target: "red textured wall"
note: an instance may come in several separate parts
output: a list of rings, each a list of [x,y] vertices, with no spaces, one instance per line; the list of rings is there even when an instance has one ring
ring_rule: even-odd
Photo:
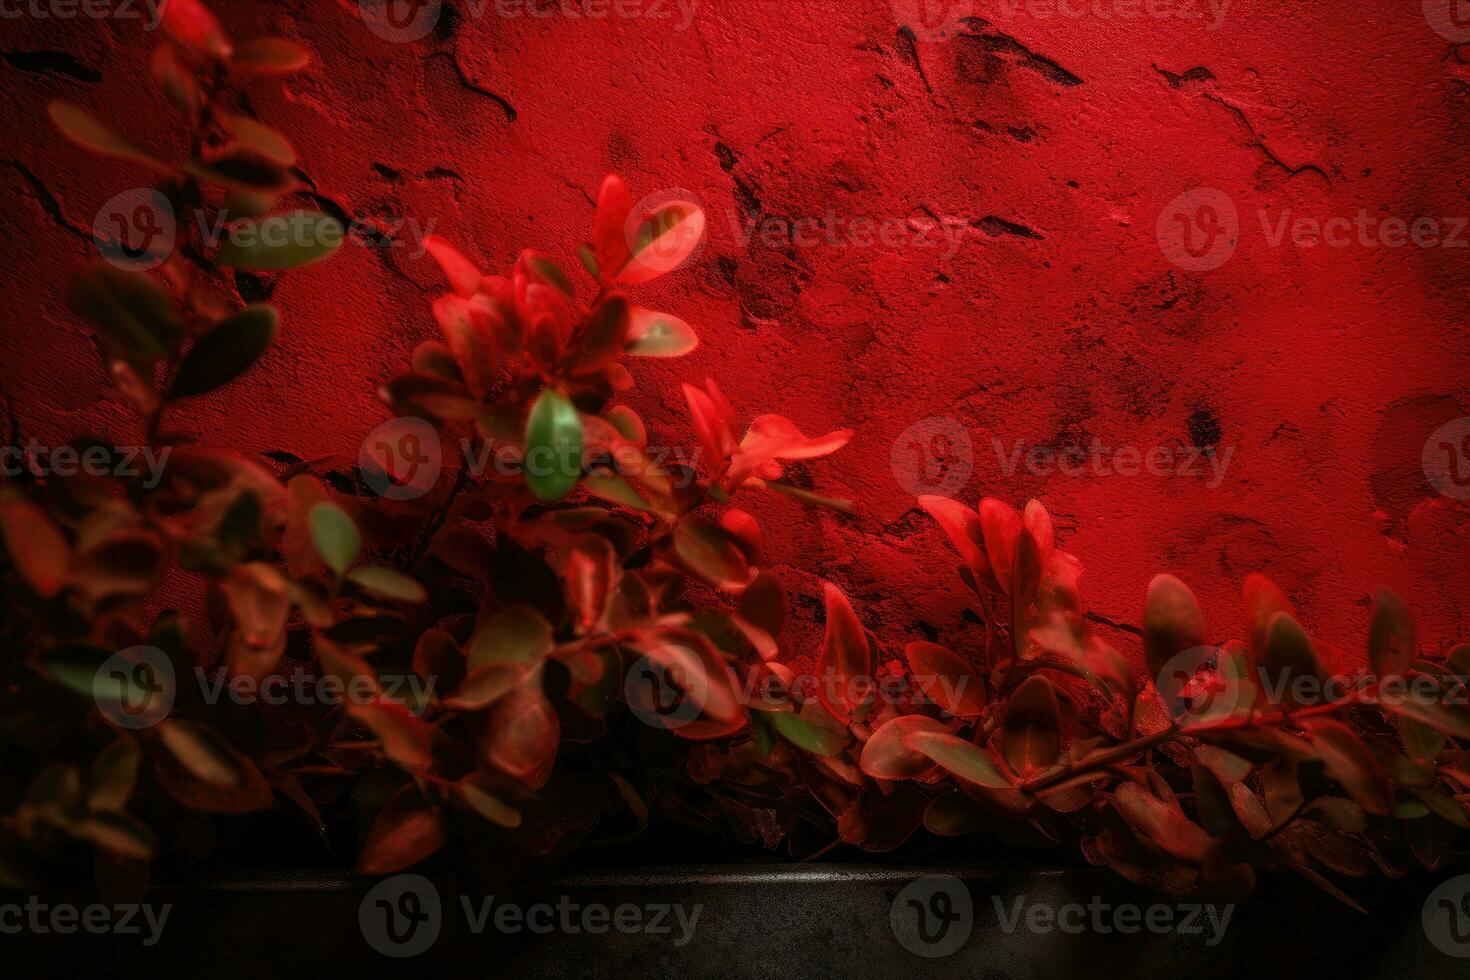
[[[740,410],[784,412],[809,431],[856,427],[851,447],[810,469],[819,486],[860,500],[863,521],[818,516],[782,498],[755,502],[777,557],[841,581],[879,632],[903,637],[921,621],[951,636],[972,634],[944,538],[911,503],[952,471],[960,499],[1041,497],[1087,569],[1083,587],[1099,617],[1136,624],[1151,574],[1174,570],[1194,586],[1221,637],[1240,633],[1239,580],[1259,568],[1280,582],[1321,639],[1360,649],[1373,585],[1383,582],[1409,597],[1431,646],[1464,638],[1470,577],[1465,504],[1434,489],[1420,461],[1431,433],[1470,414],[1470,237],[1465,162],[1469,141],[1470,33],[1452,22],[1453,0],[1147,0],[997,2],[704,0],[591,3],[606,16],[528,16],[521,1],[450,2],[423,40],[395,44],[368,29],[355,2],[215,2],[236,36],[275,32],[309,43],[319,60],[300,77],[252,83],[251,106],[296,139],[310,185],[350,216],[400,234],[395,250],[349,245],[332,261],[283,278],[274,296],[286,315],[277,345],[249,379],[178,416],[206,437],[244,448],[355,458],[361,437],[386,416],[373,392],[434,329],[427,304],[439,279],[417,244],[430,228],[502,268],[526,245],[568,256],[590,227],[593,197],[605,171],[624,173],[636,195],[685,187],[709,210],[711,239],[694,264],[646,297],[693,322],[704,345],[684,361],[639,363],[633,402],[666,438],[687,439],[677,380],[713,375]],[[176,156],[171,115],[147,80],[151,39],[139,21],[25,16],[0,18],[0,235],[6,254],[0,269],[1,382],[26,430],[47,442],[84,428],[130,437],[87,339],[63,308],[64,274],[90,256],[93,215],[115,192],[147,181],[142,170],[92,161],[49,129],[43,106],[59,97],[122,119],[144,143]],[[992,440],[1006,446],[1217,447],[1224,475],[1003,473]],[[970,473],[952,445],[940,473],[915,454],[918,436],[962,430],[973,447]],[[1384,219],[1436,221],[1438,243],[1384,244]],[[1299,219],[1335,223],[1332,241],[1313,243]]]

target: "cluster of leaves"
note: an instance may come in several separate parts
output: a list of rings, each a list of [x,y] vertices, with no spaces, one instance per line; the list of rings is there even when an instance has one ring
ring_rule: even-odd
[[[1292,869],[1346,899],[1332,877],[1440,866],[1468,819],[1470,714],[1437,698],[1381,700],[1377,683],[1402,676],[1445,688],[1470,669],[1470,647],[1439,663],[1419,659],[1404,604],[1380,594],[1368,657],[1377,681],[1336,702],[1304,704],[1258,676],[1320,677],[1317,654],[1282,593],[1258,575],[1246,582],[1250,642],[1207,648],[1203,617],[1188,587],[1165,575],[1153,582],[1143,620],[1149,681],[1089,629],[1077,588],[1082,566],[1059,547],[1044,508],[920,499],[954,545],[986,631],[980,648],[962,653],[925,641],[894,651],[865,629],[842,590],[825,585],[825,637],[814,659],[789,635],[787,588],[764,562],[761,528],[736,497],[764,489],[846,512],[851,505],[788,483],[786,465],[837,452],[849,431],[810,438],[780,415],[742,422],[714,382],[683,387],[698,453],[671,465],[636,412],[614,400],[634,384],[625,358],[681,356],[698,342],[687,322],[634,304],[627,291],[681,266],[701,243],[706,218],[695,203],[676,199],[639,212],[617,176],[602,185],[591,242],[579,252],[592,299],[546,254],[523,252],[508,276],[487,275],[444,239],[426,243],[451,287],[431,308],[443,338],[419,346],[406,373],[380,389],[385,404],[464,454],[428,455],[417,428],[371,442],[355,467],[278,455],[271,463],[200,445],[163,425],[169,404],[223,386],[259,360],[277,324],[269,306],[244,306],[226,270],[276,271],[326,256],[297,236],[253,236],[250,249],[184,235],[153,274],[100,264],[75,279],[72,306],[94,329],[107,371],[139,415],[144,444],[173,453],[157,487],[129,477],[23,478],[0,487],[6,639],[26,657],[7,668],[3,738],[42,762],[24,787],[1,784],[0,879],[19,882],[33,861],[91,851],[110,868],[139,872],[183,813],[240,814],[284,806],[324,830],[324,811],[348,798],[364,815],[359,868],[387,874],[453,846],[483,870],[636,836],[656,816],[807,856],[842,843],[888,852],[923,828],[939,837],[1075,844],[1088,859],[1157,889],[1245,892],[1259,869]],[[236,73],[296,71],[309,56],[278,38],[235,45],[197,0],[170,0],[154,74],[190,132],[190,159],[170,166],[78,109],[52,106],[58,127],[82,146],[156,170],[176,211],[222,214],[226,223],[331,220],[308,214],[265,216],[294,189],[287,138],[233,109]],[[98,670],[116,651],[143,645],[163,652],[178,679],[216,668],[249,682],[297,669],[367,693],[339,704],[240,704],[179,682],[170,716],[148,728],[121,727],[109,707],[137,700],[133,679],[99,684]],[[207,622],[160,609],[202,588]]]

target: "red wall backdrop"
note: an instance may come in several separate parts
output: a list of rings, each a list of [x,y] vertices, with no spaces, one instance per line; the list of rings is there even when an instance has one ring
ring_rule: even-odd
[[[373,393],[434,330],[428,306],[439,279],[418,243],[432,229],[494,268],[528,245],[568,257],[587,232],[602,174],[625,174],[635,195],[684,187],[707,207],[711,238],[695,262],[645,297],[694,323],[704,343],[689,359],[638,364],[632,401],[663,439],[688,442],[677,381],[714,376],[742,412],[783,412],[808,431],[854,426],[853,445],[810,469],[817,487],[858,498],[862,520],[819,515],[780,497],[754,501],[776,560],[832,577],[853,593],[870,627],[896,638],[935,628],[958,646],[974,633],[942,534],[914,508],[912,494],[948,480],[961,500],[1042,498],[1087,569],[1083,591],[1118,643],[1131,648],[1148,578],[1167,569],[1193,584],[1220,639],[1241,633],[1239,581],[1253,569],[1275,577],[1322,640],[1361,650],[1371,589],[1382,582],[1409,598],[1430,647],[1465,639],[1470,582],[1467,504],[1431,485],[1421,461],[1432,433],[1470,414],[1470,238],[1465,159],[1470,140],[1470,39],[1450,18],[1454,0],[1095,0],[994,2],[701,0],[563,1],[532,16],[522,0],[448,0],[425,38],[401,44],[374,33],[350,0],[215,0],[214,9],[236,37],[272,32],[305,41],[319,58],[304,75],[256,84],[250,106],[298,141],[302,173],[321,203],[397,238],[397,248],[348,245],[330,262],[284,277],[274,295],[285,316],[277,345],[251,376],[178,417],[206,438],[249,450],[355,457],[362,437],[387,415]],[[43,106],[60,97],[129,123],[140,141],[177,157],[172,115],[147,78],[152,37],[139,20],[50,16],[0,18],[1,386],[27,433],[55,442],[82,428],[133,439],[87,339],[63,307],[64,275],[92,255],[91,224],[106,200],[148,178],[128,165],[98,164],[50,130]],[[1063,475],[1001,466],[1016,445],[1131,452],[1213,446],[1223,474],[1178,452],[1169,473]],[[1421,234],[1393,248],[1395,218]],[[1311,221],[1333,233],[1312,243]]]

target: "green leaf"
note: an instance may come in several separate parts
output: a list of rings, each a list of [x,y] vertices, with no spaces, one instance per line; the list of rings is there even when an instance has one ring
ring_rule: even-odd
[[[1470,739],[1470,711],[1463,705],[1446,703],[1443,694],[1426,696],[1415,683],[1406,685],[1400,691],[1392,684],[1380,690],[1379,699],[1384,708],[1403,719],[1408,719],[1453,737]],[[1452,687],[1451,692],[1456,691],[1459,687]]]
[[[1405,675],[1416,653],[1413,624],[1407,606],[1399,596],[1389,590],[1380,588],[1374,594],[1375,602],[1369,637],[1369,665],[1380,680],[1388,677]]]
[[[309,513],[310,532],[316,549],[328,566],[340,576],[357,560],[361,550],[361,539],[358,529],[349,515],[335,504],[323,502],[314,506]]]
[[[1167,574],[1155,577],[1149,587],[1144,619],[1144,637],[1145,657],[1151,676],[1156,680],[1163,675],[1171,659],[1179,654],[1205,645],[1205,627],[1203,615],[1192,591],[1176,577]]]
[[[1394,812],[1393,793],[1382,767],[1362,739],[1345,724],[1329,719],[1315,719],[1304,724],[1312,735],[1312,745],[1326,766],[1329,774],[1338,781],[1353,799],[1368,813],[1385,816]]]
[[[792,712],[774,712],[766,714],[766,718],[778,733],[794,746],[812,754],[823,756],[836,756],[850,740],[850,731],[814,702],[808,702],[799,714]]]
[[[280,37],[257,37],[244,42],[235,47],[230,59],[231,65],[235,69],[263,74],[286,74],[295,72],[307,66],[311,59],[310,50],[299,44]]]
[[[353,570],[348,577],[354,584],[376,597],[380,599],[411,604],[422,604],[428,600],[428,594],[424,586],[409,576],[390,568],[378,566],[368,566]]]
[[[562,393],[547,388],[539,396],[529,415],[526,428],[524,476],[528,487],[538,499],[549,501],[562,499],[577,485],[582,473],[583,439],[582,424],[576,408]]]
[[[1296,681],[1302,677],[1320,678],[1321,672],[1310,638],[1296,620],[1287,612],[1278,612],[1271,618],[1267,633],[1267,645],[1262,669],[1266,672],[1268,693],[1280,691],[1287,701],[1294,701]]]
[[[494,664],[519,663],[538,664],[549,654],[553,645],[552,626],[537,612],[529,607],[515,606],[484,619],[466,647],[466,657],[472,670]]]
[[[962,779],[990,789],[1007,789],[1012,787],[1010,782],[984,750],[957,736],[934,732],[917,732],[910,737],[910,744],[914,748],[945,769]]]
[[[257,361],[270,345],[278,322],[276,310],[270,305],[260,304],[245,308],[217,325],[195,343],[183,360],[170,392],[170,398],[182,398],[200,395],[220,387],[235,379]]]
[[[145,273],[120,269],[106,264],[95,264],[85,269],[72,280],[68,293],[68,306],[107,340],[131,356],[147,361],[153,361],[171,354],[181,342],[183,327],[172,300],[163,287]]]
[[[1061,750],[1060,711],[1054,687],[1042,674],[1032,674],[1012,695],[1006,707],[1001,743],[1004,755],[1013,772],[1023,777],[1048,769],[1056,763]]]
[[[630,311],[630,322],[626,350],[629,355],[649,357],[676,357],[689,353],[698,346],[698,339],[693,330],[685,321],[668,314],[641,307],[633,306]]]
[[[292,167],[297,161],[297,151],[283,134],[251,117],[242,115],[227,116],[225,122],[240,144],[271,161],[285,167]]]
[[[478,785],[473,775],[458,783],[463,799],[470,807],[486,819],[502,827],[513,829],[521,825],[522,815],[520,811]]]
[[[51,119],[61,133],[76,144],[100,154],[141,164],[160,173],[173,174],[175,169],[86,111],[61,101],[53,101],[48,108]]]
[[[294,268],[319,261],[331,255],[343,241],[344,231],[338,220],[316,212],[295,212],[262,219],[245,221],[233,226],[216,259],[219,264],[235,268],[264,271],[276,271]]]
[[[756,573],[736,536],[720,524],[702,515],[691,513],[681,518],[674,528],[673,541],[675,552],[682,563],[693,573],[711,585],[724,590],[738,590],[750,584]]]
[[[593,249],[589,246],[584,244],[578,247],[576,253],[579,260],[587,272],[595,279],[599,279],[599,274],[597,262]]]
[[[110,651],[95,647],[80,645],[66,645],[51,649],[42,656],[42,667],[54,680],[76,693],[88,698],[94,696],[94,684],[98,670],[112,655]]]
[[[292,185],[292,177],[281,165],[242,146],[227,149],[223,155],[208,161],[192,160],[185,163],[183,168],[186,173],[202,181],[234,191],[246,191],[256,193],[282,193]]]

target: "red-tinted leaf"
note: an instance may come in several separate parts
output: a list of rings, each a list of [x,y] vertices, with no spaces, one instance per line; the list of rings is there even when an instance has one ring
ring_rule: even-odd
[[[1134,783],[1123,783],[1114,793],[1114,804],[1118,811],[1140,836],[1161,848],[1171,855],[1185,861],[1200,862],[1211,845],[1211,838],[1203,829],[1189,820],[1175,803],[1159,799]]]
[[[840,720],[849,721],[855,709],[864,702],[874,676],[874,656],[866,635],[845,594],[832,583],[824,585],[824,597],[827,621],[822,649],[816,668],[817,693],[820,701]]]
[[[1348,725],[1329,719],[1316,719],[1303,723],[1312,736],[1312,746],[1326,766],[1329,773],[1366,812],[1385,817],[1393,813],[1393,790],[1381,765],[1363,740]]]
[[[1009,596],[1011,589],[1011,576],[1014,563],[1016,541],[1023,527],[1022,519],[1012,507],[995,498],[983,498],[979,507],[979,515],[988,559],[1003,592]]]
[[[160,783],[171,796],[190,808],[213,813],[242,813],[270,808],[273,798],[271,789],[253,762],[235,749],[212,728],[202,723],[169,719],[162,722],[153,730],[156,746],[155,767]]]
[[[20,496],[0,501],[0,532],[11,560],[27,585],[43,598],[51,598],[59,594],[66,584],[71,558],[70,547],[59,529],[39,506]]]
[[[487,766],[535,787],[544,785],[554,763],[560,736],[560,723],[556,713],[543,691],[542,672],[535,669],[520,685],[497,701],[487,714],[480,742],[481,757]]]
[[[567,555],[565,573],[567,596],[573,607],[577,611],[579,628],[585,632],[598,628],[606,612],[618,569],[616,551],[607,539],[595,534],[579,535],[572,543]]]
[[[1283,612],[1294,615],[1294,609],[1285,594],[1264,575],[1253,573],[1246,578],[1244,585],[1244,594],[1247,621],[1250,632],[1250,645],[1253,666],[1264,662],[1270,624],[1276,613]]]
[[[433,729],[401,705],[386,700],[363,704],[349,704],[348,709],[350,715],[370,730],[379,740],[384,754],[409,771],[427,771],[433,766]]]
[[[644,283],[676,269],[695,251],[704,235],[706,217],[703,209],[691,201],[671,201],[660,205],[630,228],[626,223],[623,232],[627,240],[628,259],[623,266],[602,264],[602,272],[612,281],[631,285]]]
[[[633,204],[628,188],[620,176],[610,174],[605,178],[600,192],[594,227],[594,252],[598,269],[603,277],[610,280],[627,264],[630,254],[626,228]]]
[[[1013,772],[1024,778],[1056,765],[1061,749],[1060,710],[1055,690],[1050,682],[1041,674],[1033,674],[1016,690],[1007,703],[1001,741],[1003,753]]]
[[[893,718],[874,731],[863,747],[859,763],[863,772],[872,778],[892,780],[919,778],[932,770],[935,764],[930,758],[910,744],[909,737],[920,732],[948,733],[946,728],[937,720],[921,715],[907,715]]]
[[[232,46],[217,19],[199,0],[168,0],[162,6],[162,26],[169,35],[182,46],[198,54],[221,59],[230,58]]]
[[[718,523],[698,514],[686,514],[675,527],[673,541],[675,553],[680,561],[688,570],[714,587],[729,591],[737,591],[752,583],[757,571],[750,564],[740,539]]]
[[[395,873],[423,861],[440,850],[445,840],[445,831],[439,815],[423,799],[416,786],[409,784],[394,795],[379,813],[364,843],[358,862],[359,871],[364,875],[377,876]]]
[[[945,647],[917,640],[907,645],[905,651],[911,671],[923,693],[943,710],[964,720],[976,720],[981,714],[985,705],[985,689],[983,681],[966,661]]]
[[[471,391],[478,398],[484,399],[496,381],[496,343],[493,328],[484,311],[459,296],[443,296],[434,303],[433,312],[463,377]]]
[[[984,533],[978,513],[953,500],[936,496],[920,496],[918,500],[919,505],[938,522],[945,531],[955,549],[973,576],[976,584],[982,586],[989,579],[990,567],[985,551]]]

